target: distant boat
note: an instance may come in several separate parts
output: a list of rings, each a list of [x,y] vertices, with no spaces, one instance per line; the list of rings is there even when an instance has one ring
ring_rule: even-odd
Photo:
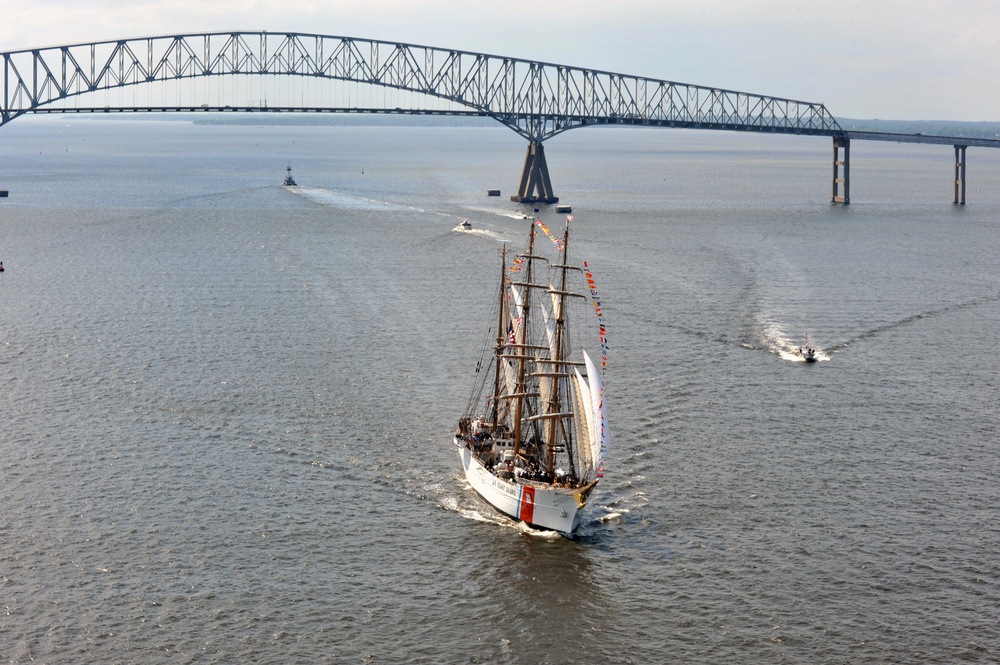
[[[803,359],[806,363],[815,362],[817,359],[815,353],[815,349],[811,347],[801,347],[798,349],[798,353]]]
[[[291,174],[291,169],[290,164],[287,169],[287,175],[283,183],[283,186],[288,187],[297,186],[296,182],[293,178]]]
[[[459,223],[455,228],[455,230],[471,230],[472,226],[468,219],[462,219]]]
[[[496,510],[531,526],[571,536],[580,522],[580,513],[603,473],[603,462],[609,443],[602,381],[603,363],[595,364],[584,350],[571,348],[570,324],[591,323],[594,342],[603,341],[603,323],[593,321],[592,278],[586,266],[568,265],[569,227],[557,241],[558,253],[550,262],[535,245],[534,219],[526,250],[509,263],[504,245],[496,294],[495,327],[489,336],[497,341],[480,362],[473,396],[454,433],[467,481],[476,492]]]

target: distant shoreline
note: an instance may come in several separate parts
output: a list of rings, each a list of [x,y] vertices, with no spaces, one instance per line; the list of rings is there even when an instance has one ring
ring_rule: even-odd
[[[385,126],[408,127],[499,127],[499,122],[488,117],[459,116],[412,115],[393,113],[337,113],[267,112],[158,113],[126,113],[77,115],[68,113],[64,117],[141,120],[139,121],[180,121],[203,125],[326,126]],[[838,118],[837,123],[846,131],[876,131],[896,133],[1000,139],[1000,121],[977,121],[861,119]]]
[[[996,139],[1000,138],[1000,122],[978,122],[935,120],[901,120],[836,118],[839,125],[847,131],[875,131],[910,134],[922,134],[936,136],[961,136],[971,138],[981,138]]]

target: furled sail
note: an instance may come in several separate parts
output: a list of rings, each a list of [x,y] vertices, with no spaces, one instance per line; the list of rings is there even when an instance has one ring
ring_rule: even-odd
[[[506,359],[501,359],[498,361],[502,363],[504,385],[506,388],[505,394],[512,395],[517,392],[517,372],[513,362]]]
[[[553,311],[556,312],[556,316],[550,316],[549,310],[545,305],[544,300],[539,300],[539,304],[541,308],[550,355],[550,359],[559,357],[556,347],[555,320],[558,316],[558,303],[553,307]]]
[[[539,405],[541,414],[547,414],[552,413],[552,405],[554,384],[553,377],[547,375],[551,363],[543,362],[536,362],[536,366],[539,370],[537,378],[537,382],[539,393]],[[539,356],[535,360],[542,360]],[[552,443],[547,440],[546,443]]]
[[[508,343],[513,344],[518,340],[522,339],[521,330],[523,319],[523,310],[524,306],[521,291],[512,284],[509,288],[510,298],[513,302],[513,307],[508,308],[510,319],[507,334]],[[517,373],[516,364],[509,360],[503,360],[503,376],[507,394],[513,394],[517,392]]]
[[[523,320],[523,313],[524,305],[522,293],[518,288],[512,285],[510,291],[515,306],[510,310],[511,322],[511,339],[521,339],[520,330]]]

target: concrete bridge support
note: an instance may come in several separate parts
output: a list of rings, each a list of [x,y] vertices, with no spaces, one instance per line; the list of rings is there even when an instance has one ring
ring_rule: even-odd
[[[955,172],[954,199],[953,203],[957,205],[965,205],[966,201],[966,152],[967,146],[961,145],[955,145]]]
[[[522,203],[557,203],[559,199],[554,195],[544,154],[542,142],[531,141],[528,147],[525,162],[517,195],[511,197],[512,201]]]
[[[833,137],[833,167],[831,203],[841,203],[847,206],[850,202],[850,139],[846,137]],[[840,148],[844,149],[843,160],[840,159]],[[841,165],[843,169],[843,178],[839,175]],[[843,194],[840,193],[841,185]]]

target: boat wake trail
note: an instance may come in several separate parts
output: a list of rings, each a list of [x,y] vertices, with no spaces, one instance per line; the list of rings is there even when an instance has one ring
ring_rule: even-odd
[[[453,232],[458,233],[476,236],[499,242],[505,243],[509,242],[509,239],[497,232],[490,230],[473,228],[469,229],[463,228],[459,225],[452,229]]]
[[[815,349],[815,359],[822,362],[831,360],[832,355],[857,343],[896,329],[914,324],[924,320],[948,314],[955,311],[993,304],[1000,301],[1000,294],[989,294],[961,302],[917,313],[883,324],[854,336],[844,341],[834,343],[820,349],[807,334],[801,342],[790,337],[782,323],[762,319],[758,314],[749,325],[751,339],[742,343],[742,347],[753,350],[764,350],[779,356],[783,360],[794,362],[806,362],[799,351],[801,347],[811,347]]]
[[[271,188],[272,185],[218,191],[207,193],[174,198],[155,208],[144,210],[140,213],[121,216],[114,216],[96,221],[91,223],[98,225],[116,224],[125,221],[140,221],[154,219],[162,215],[199,203],[220,202],[228,198],[243,198],[248,193]]]
[[[319,188],[298,186],[286,188],[290,191],[321,205],[342,209],[368,211],[382,211],[386,210],[409,211],[420,211],[418,208],[387,202]]]
[[[492,511],[482,511],[476,508],[464,505],[456,497],[446,497],[440,505],[447,510],[455,512],[465,519],[500,526],[508,527],[512,530],[524,535],[549,540],[558,540],[564,537],[557,531],[534,528],[522,522],[518,522]],[[481,501],[477,496],[473,498],[477,501]]]
[[[917,323],[921,321],[957,311],[994,303],[1000,300],[1000,294],[990,294],[959,303],[944,306],[940,308],[929,310],[908,316],[893,322],[887,323],[861,333],[845,341],[832,345],[827,349],[831,352],[836,352],[862,341],[892,330]]]
[[[474,491],[463,475],[455,474],[455,480],[465,489],[461,496],[455,496],[439,483],[427,489],[433,491],[437,495],[437,505],[446,510],[454,512],[468,520],[500,526],[505,526],[518,531],[523,527],[529,531],[534,530],[493,510],[489,510]],[[557,532],[553,532],[557,537],[561,537]]]
[[[508,524],[514,527],[515,523],[511,520],[507,520],[498,515],[481,511],[473,507],[464,505],[460,502],[457,497],[444,497],[439,505],[445,509],[457,513],[464,518],[475,521],[493,524]]]
[[[494,209],[482,207],[468,207],[467,209],[474,211],[517,220],[528,220],[533,218],[531,216],[519,212],[509,211],[501,211]]]
[[[463,228],[461,224],[462,219],[454,215],[442,212],[428,211],[421,208],[368,198],[315,187],[294,186],[284,188],[288,191],[320,205],[344,210],[367,211],[392,211],[426,213],[436,215],[447,219],[453,222],[452,232],[472,235],[499,242],[510,242],[505,236],[492,230],[475,228],[475,221],[472,228]]]

